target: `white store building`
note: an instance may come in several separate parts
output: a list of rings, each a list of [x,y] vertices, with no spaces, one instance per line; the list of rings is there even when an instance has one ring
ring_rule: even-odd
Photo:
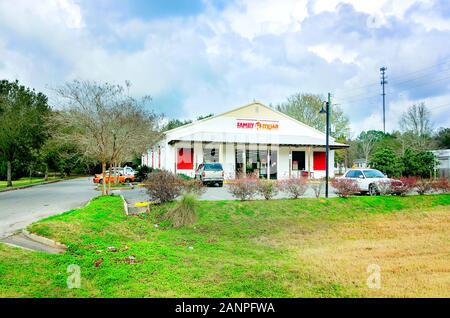
[[[196,168],[202,163],[209,162],[218,162],[222,164],[224,171],[225,179],[232,179],[241,174],[255,174],[261,178],[284,179],[301,175],[316,178],[324,177],[326,164],[325,153],[325,134],[282,113],[260,103],[255,102],[218,115],[194,122],[165,132],[162,139],[155,146],[142,156],[142,164],[153,168],[166,170],[194,177]],[[330,154],[329,159],[330,177],[334,176],[334,149],[349,147],[344,144],[337,143],[330,137]]]

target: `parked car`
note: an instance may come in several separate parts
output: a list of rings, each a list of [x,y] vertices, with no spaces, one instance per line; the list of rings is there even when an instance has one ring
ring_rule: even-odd
[[[223,186],[224,177],[224,173],[223,169],[222,164],[218,163],[203,163],[205,164],[200,164],[196,170],[195,175],[195,179],[200,180],[202,181],[204,185],[213,184],[218,184],[220,188],[221,187]]]
[[[127,166],[123,167],[113,168],[112,171],[112,175],[117,170],[118,173],[124,175],[128,176],[130,175],[135,176],[137,172],[132,168]],[[109,170],[106,170],[107,174],[109,174]]]
[[[135,177],[132,175],[126,175],[119,173],[118,178],[119,183],[131,183],[135,181]],[[102,174],[96,174],[93,179],[93,182],[96,183],[102,184],[104,182]],[[109,176],[109,172],[108,172],[105,179],[107,184],[108,183],[111,182],[115,182],[114,177],[115,179],[114,175]]]
[[[379,187],[381,183],[385,183],[396,184],[400,183],[401,184],[400,180],[388,178],[387,176],[378,170],[374,169],[364,168],[359,169],[352,169],[348,170],[342,178],[346,179],[355,180],[359,189],[361,193],[368,194],[372,196],[380,194],[380,190]]]

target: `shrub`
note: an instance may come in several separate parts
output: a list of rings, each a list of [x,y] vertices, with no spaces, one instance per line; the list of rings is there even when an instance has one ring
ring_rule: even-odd
[[[186,193],[191,193],[197,196],[201,196],[205,191],[205,188],[200,180],[192,179],[185,179],[187,180],[183,180],[182,185],[183,183],[183,191]]]
[[[165,170],[161,170],[156,172],[150,173],[147,180],[145,181],[144,186],[151,199],[160,203],[172,201],[180,195],[183,189],[183,180],[182,180],[174,174],[170,172]]]
[[[432,181],[432,187],[434,191],[440,193],[438,192],[445,193],[450,192],[450,183],[448,179],[444,177],[441,177]]]
[[[416,184],[416,191],[421,195],[423,195],[431,191],[432,189],[432,181],[429,179],[418,178]]]
[[[172,209],[169,210],[164,217],[165,220],[169,220],[172,226],[176,228],[188,225],[191,225],[195,223],[197,219],[196,211],[197,203],[197,198],[195,194],[189,193],[185,193]]]
[[[380,195],[391,195],[389,194],[393,193],[392,184],[393,182],[392,182],[388,180],[384,181],[377,181],[376,184],[377,189]]]
[[[149,173],[151,173],[153,169],[146,165],[141,165],[143,166],[139,166],[136,170],[137,170],[137,172],[135,176],[136,177],[140,180],[144,181],[145,180],[148,178]]]
[[[282,190],[287,193],[290,197],[295,199],[303,195],[306,191],[308,187],[307,178],[303,177],[298,177],[300,178],[292,178],[285,180],[281,181],[280,185]]]
[[[324,183],[323,179],[319,179],[321,180],[313,180],[309,182],[309,184],[310,188],[314,191],[315,197],[318,198],[320,197],[324,187]]]
[[[277,181],[270,180],[264,179],[259,179],[257,183],[257,192],[267,200],[271,199],[279,193],[279,189]]]
[[[245,177],[240,177],[236,179],[231,181],[229,185],[228,190],[234,197],[242,201],[251,200],[256,194],[258,189],[257,185],[259,180],[253,177],[247,176]]]
[[[415,177],[401,177],[399,180],[400,182],[394,180],[391,184],[392,192],[392,193],[401,195],[403,196],[410,192],[415,188],[417,180]]]
[[[331,184],[335,189],[336,194],[340,197],[347,197],[360,191],[357,184],[355,180],[344,179],[340,178],[335,178],[331,180]]]

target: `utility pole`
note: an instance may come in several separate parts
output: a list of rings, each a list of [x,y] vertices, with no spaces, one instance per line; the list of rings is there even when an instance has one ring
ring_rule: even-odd
[[[329,193],[328,195],[329,189],[329,185],[328,187],[329,179],[329,145],[330,125],[330,117],[331,97],[331,93],[328,93],[328,100],[326,105],[327,107],[326,112],[327,110],[326,119],[326,130],[327,128],[326,135],[326,184],[325,193],[327,199],[329,195]]]
[[[328,198],[329,194],[329,185],[328,187],[329,179],[329,145],[330,125],[330,115],[331,97],[331,93],[328,93],[328,98],[326,102],[324,102],[326,105],[326,109],[322,108],[320,112],[321,114],[325,114],[326,116],[326,167],[325,186],[325,197]]]
[[[388,83],[386,79],[385,73],[387,69],[386,67],[382,67],[380,68],[381,76],[382,94],[383,102],[383,130],[384,134],[386,132],[385,121],[385,94],[386,96],[385,89],[385,84],[387,84]]]

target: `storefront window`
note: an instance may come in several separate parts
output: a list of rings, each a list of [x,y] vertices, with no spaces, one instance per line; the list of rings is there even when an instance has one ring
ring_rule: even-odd
[[[292,170],[294,171],[305,170],[305,151],[293,151],[292,154]]]
[[[270,179],[277,179],[277,169],[278,171],[277,164],[277,150],[270,150]]]
[[[218,148],[212,147],[214,148],[204,148],[203,151],[203,160],[205,163],[214,162],[219,162],[219,148],[217,147]]]
[[[177,151],[177,169],[181,169],[181,170],[185,169],[190,170],[188,169],[193,169],[193,152],[194,154],[193,148],[178,148]]]
[[[267,150],[256,150],[246,149],[246,171],[247,175],[251,174],[256,177],[263,178],[267,178],[267,167],[268,169],[267,160]]]

